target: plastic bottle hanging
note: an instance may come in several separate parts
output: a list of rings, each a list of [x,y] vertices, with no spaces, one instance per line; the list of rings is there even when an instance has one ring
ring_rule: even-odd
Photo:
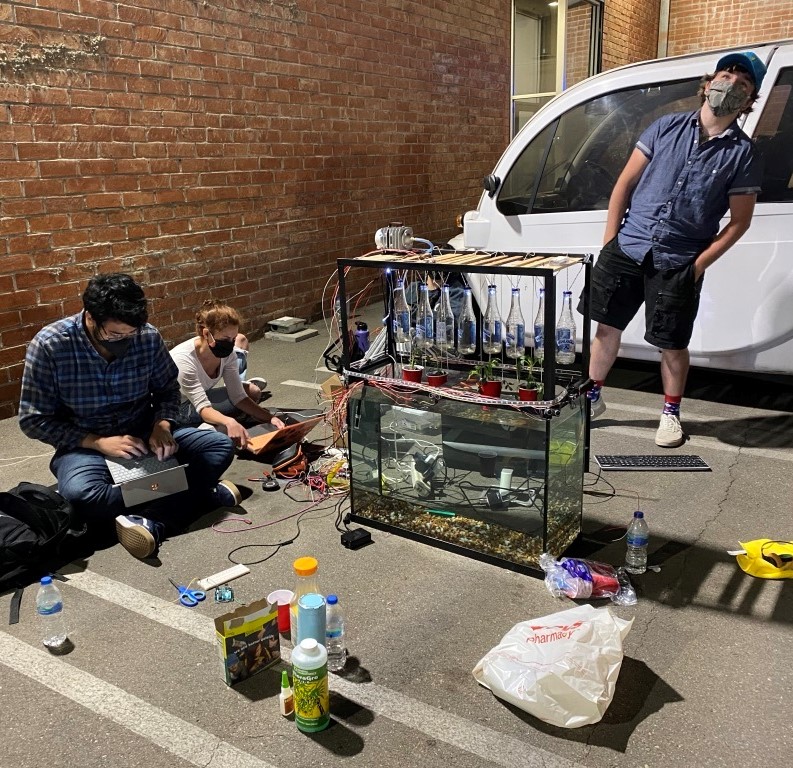
[[[545,338],[544,337],[544,288],[539,288],[539,303],[537,312],[534,319],[533,330],[534,355],[536,362],[541,362],[544,357]]]
[[[430,304],[428,290],[426,284],[422,283],[420,286],[419,300],[417,309],[415,341],[418,348],[423,349],[429,349],[434,344],[434,316],[432,308]]]
[[[562,309],[556,327],[556,363],[563,365],[568,365],[575,363],[575,348],[576,326],[572,308],[572,291],[564,291]]]
[[[520,288],[514,287],[511,292],[511,303],[509,312],[506,323],[506,344],[505,346],[506,354],[509,358],[516,359],[522,357],[525,352],[525,324],[520,305]]]
[[[477,323],[472,304],[472,296],[470,287],[464,287],[464,301],[458,322],[458,350],[460,354],[472,354],[476,351],[477,343]]]
[[[496,354],[500,354],[502,350],[502,322],[501,317],[498,311],[495,285],[488,285],[488,300],[485,314],[483,318],[482,329],[482,352],[491,355]]]
[[[435,308],[435,343],[442,353],[447,354],[455,345],[455,320],[450,299],[450,287],[445,283],[442,287],[441,296]]]
[[[393,299],[393,331],[396,342],[401,343],[405,343],[410,341],[410,308],[406,299],[403,279],[398,279],[394,290]]]

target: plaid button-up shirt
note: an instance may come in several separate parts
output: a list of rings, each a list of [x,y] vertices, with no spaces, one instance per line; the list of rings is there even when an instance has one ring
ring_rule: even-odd
[[[23,376],[19,416],[21,429],[29,437],[41,440],[60,449],[76,448],[90,432],[103,437],[128,434],[147,439],[155,421],[177,419],[180,396],[176,368],[158,331],[148,323],[142,327],[124,356],[109,363],[96,350],[87,336],[82,312],[44,327],[28,346]]]

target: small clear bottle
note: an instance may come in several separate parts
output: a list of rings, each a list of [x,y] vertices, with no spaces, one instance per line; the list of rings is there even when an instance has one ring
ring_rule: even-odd
[[[415,342],[419,349],[429,349],[434,344],[434,314],[429,299],[428,289],[426,284],[422,283],[419,289],[419,299],[417,309],[416,321]]]
[[[454,349],[455,343],[455,320],[451,304],[450,295],[450,287],[445,283],[442,287],[441,296],[435,308],[435,343],[442,353],[447,353]]]
[[[345,667],[347,654],[345,643],[345,631],[343,614],[336,595],[332,594],[327,597],[326,647],[328,658],[328,670],[335,672],[341,671]]]
[[[67,641],[67,631],[64,619],[62,596],[58,588],[52,581],[52,577],[48,575],[41,578],[40,586],[36,598],[36,611],[40,618],[39,620],[42,633],[43,643],[48,649],[59,650]]]
[[[290,613],[291,639],[293,647],[298,645],[298,601],[305,594],[320,594],[317,583],[318,561],[313,557],[302,557],[294,560],[293,567],[296,577],[296,583],[293,597],[290,603]]]
[[[545,346],[544,329],[544,316],[545,312],[544,303],[544,288],[539,288],[539,303],[537,312],[534,319],[533,329],[534,351],[534,357],[537,362],[541,363],[544,357]]]
[[[458,350],[459,354],[471,354],[476,351],[477,343],[477,323],[472,303],[472,296],[470,287],[466,286],[464,289],[464,300],[462,309],[459,317],[457,326]]]
[[[522,357],[525,353],[525,324],[520,305],[520,288],[513,287],[511,293],[511,304],[506,323],[506,344],[505,349],[507,357],[514,359]]]
[[[627,543],[625,569],[630,574],[643,574],[647,568],[647,552],[649,541],[649,528],[642,511],[636,511],[628,528],[626,537]]]
[[[482,352],[491,355],[496,354],[500,355],[502,350],[502,329],[503,323],[497,306],[496,285],[488,285],[488,300],[486,309],[482,324]]]
[[[560,315],[556,327],[556,363],[562,365],[568,365],[575,363],[575,349],[576,325],[572,307],[572,291],[563,291],[563,303]]]
[[[402,279],[398,279],[393,294],[393,329],[395,341],[399,343],[405,343],[410,341],[410,308],[405,295],[404,282]]]

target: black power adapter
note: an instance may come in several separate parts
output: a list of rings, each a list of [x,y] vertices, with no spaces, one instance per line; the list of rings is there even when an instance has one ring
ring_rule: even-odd
[[[372,542],[371,536],[370,532],[362,528],[357,528],[352,530],[343,532],[341,535],[341,544],[348,549],[357,549]]]

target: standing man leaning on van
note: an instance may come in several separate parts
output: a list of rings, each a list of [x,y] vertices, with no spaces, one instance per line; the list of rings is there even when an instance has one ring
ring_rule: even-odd
[[[689,347],[705,271],[744,235],[750,224],[761,179],[762,168],[752,142],[737,125],[738,117],[751,111],[767,68],[753,52],[727,54],[718,61],[715,74],[704,76],[700,90],[702,107],[696,112],[670,114],[655,121],[641,135],[611,194],[603,247],[592,273],[591,318],[599,323],[592,346],[589,373],[595,384],[588,394],[594,417],[606,410],[600,390],[617,356],[623,331],[644,302],[645,306],[645,340],[661,349],[661,372],[665,402],[655,441],[661,447],[676,448],[686,440],[678,417],[689,368]],[[719,221],[729,209],[729,221],[719,232]]]
[[[142,559],[153,555],[179,512],[195,517],[218,506],[234,506],[240,499],[235,485],[219,479],[234,457],[232,440],[219,433],[187,428],[174,428],[180,400],[177,370],[158,331],[148,323],[147,301],[142,288],[128,274],[101,274],[91,279],[83,295],[83,311],[44,327],[29,344],[23,375],[19,417],[21,430],[28,436],[56,447],[50,466],[57,479],[59,492],[72,503],[76,512],[88,521],[114,521],[119,541],[133,555]],[[189,490],[156,507],[125,507],[120,488],[113,483],[104,457],[135,458],[150,452],[162,460],[175,456],[186,468]]]

